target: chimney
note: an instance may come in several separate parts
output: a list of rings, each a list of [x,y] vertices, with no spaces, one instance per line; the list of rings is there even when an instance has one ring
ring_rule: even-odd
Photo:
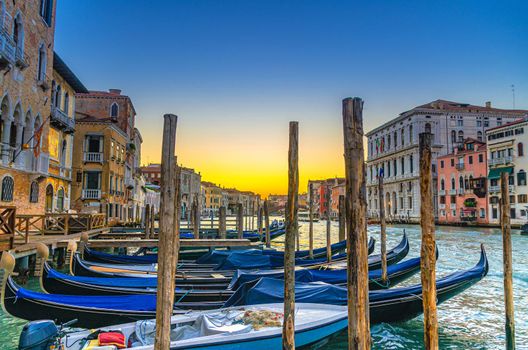
[[[491,101],[486,101],[485,104],[486,108],[491,108]]]
[[[121,91],[123,90],[120,89],[109,89],[109,92],[112,94],[121,95]]]

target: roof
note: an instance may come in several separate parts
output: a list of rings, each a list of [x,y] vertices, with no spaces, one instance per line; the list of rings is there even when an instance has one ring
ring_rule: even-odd
[[[78,78],[65,63],[56,52],[54,52],[53,61],[53,68],[60,76],[64,78],[69,85],[73,88],[76,93],[87,93],[88,90],[82,83]]]
[[[487,129],[486,132],[492,131],[498,129],[515,125],[520,124],[527,121],[527,118],[523,118],[521,119],[516,120],[512,122],[511,122],[498,126]]]
[[[479,106],[466,103],[457,102],[439,99],[416,107],[399,114],[399,116],[386,122],[366,133],[365,136],[369,137],[373,134],[390,125],[406,118],[412,114],[421,110],[427,110],[432,113],[455,112],[480,113],[502,113],[520,117],[528,114],[528,110],[506,109],[502,109],[485,106]]]
[[[113,89],[110,90],[112,91],[100,91],[92,90],[83,92],[76,95],[76,98],[98,98],[117,99],[121,99],[128,100],[133,111],[136,115],[136,111],[131,99],[129,96],[121,94],[121,90]]]

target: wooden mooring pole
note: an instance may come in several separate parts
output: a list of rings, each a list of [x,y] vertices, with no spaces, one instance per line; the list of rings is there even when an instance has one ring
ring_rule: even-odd
[[[144,217],[145,226],[144,224],[145,230],[145,239],[149,239],[150,237],[150,205],[148,204],[146,204],[145,211],[145,219]]]
[[[199,201],[198,196],[195,196],[194,201],[193,211],[194,211],[193,215],[195,219],[195,220],[193,228],[193,233],[195,238],[200,238],[200,230],[201,218]]]
[[[282,346],[283,350],[291,350],[295,349],[295,250],[295,239],[297,235],[298,227],[298,184],[299,180],[298,165],[298,122],[290,122],[289,127],[288,177],[288,195],[286,211],[286,230],[284,260],[284,315],[282,341]]]
[[[237,206],[237,237],[238,239],[242,239],[243,237],[243,226],[244,224],[243,219],[244,221],[243,212],[243,207],[242,203],[238,203]]]
[[[313,183],[310,183],[309,186],[309,258],[313,260]]]
[[[421,207],[420,208],[422,236],[421,249],[421,273],[422,295],[424,318],[424,341],[425,349],[429,350],[438,349],[438,332],[436,298],[436,274],[435,270],[436,260],[436,251],[433,202],[432,197],[432,170],[431,166],[433,133],[422,133],[419,135],[420,181]]]
[[[263,235],[263,227],[262,229],[263,223],[263,209],[259,202],[257,216],[257,227],[260,240],[262,241]]]
[[[331,254],[332,256],[331,249],[331,195],[330,188],[328,185],[326,188],[326,199],[327,211],[326,232],[326,252],[327,262],[331,262]]]
[[[383,178],[384,174],[382,173],[378,174],[378,193],[379,205],[380,227],[380,232],[381,254],[382,283],[385,285],[387,282],[387,268],[386,245],[386,225],[384,205],[384,191]]]
[[[338,206],[339,214],[339,242],[345,241],[346,237],[346,229],[345,208],[345,196],[343,195],[339,195],[339,201]]]
[[[171,317],[174,305],[175,277],[179,248],[179,179],[175,151],[177,116],[167,113],[164,118],[161,171],[161,190],[159,236],[158,253],[158,275],[156,309],[156,321],[155,350],[166,350],[170,348]]]
[[[265,243],[267,248],[270,248],[271,244],[270,239],[271,241],[270,230],[269,211],[268,201],[267,198],[264,202],[264,215],[265,235]]]
[[[366,203],[366,191],[363,140],[364,135],[362,117],[363,101],[357,97],[343,99],[343,122],[346,189],[345,205],[346,217],[347,252],[347,275],[348,305],[348,349],[361,350],[370,349],[369,297],[368,292],[368,261],[367,238]]]
[[[151,221],[149,227],[149,237],[153,237],[155,233],[155,208],[153,204],[150,209],[151,213],[150,214],[150,219]]]
[[[506,346],[506,350],[515,350],[515,336],[514,313],[513,285],[512,276],[512,254],[510,210],[509,178],[509,174],[505,172],[501,172],[501,224],[503,244],[503,264],[504,286],[505,314],[505,324]]]
[[[219,209],[219,235],[220,239],[225,239],[226,237],[226,233],[227,229],[226,224],[226,208],[225,206],[221,206]]]

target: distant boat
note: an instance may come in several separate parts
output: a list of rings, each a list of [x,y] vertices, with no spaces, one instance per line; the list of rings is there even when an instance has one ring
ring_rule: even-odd
[[[310,221],[309,212],[299,212],[298,215],[298,221],[303,222],[308,222]],[[312,222],[318,222],[319,220],[319,216],[314,213],[312,216]]]
[[[521,227],[521,235],[528,235],[528,223],[523,225]]]

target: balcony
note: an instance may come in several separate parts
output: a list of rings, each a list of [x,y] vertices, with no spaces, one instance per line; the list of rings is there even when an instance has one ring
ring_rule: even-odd
[[[458,190],[458,195],[464,195],[465,193],[465,189],[461,188],[459,189]]]
[[[52,107],[50,122],[53,126],[69,134],[73,133],[75,130],[75,119],[68,116],[66,112],[62,111],[59,107]]]
[[[103,161],[103,153],[101,152],[84,152],[83,158],[84,162],[102,163]]]
[[[455,210],[456,210],[456,204],[455,203],[451,203],[450,205],[450,209]]]
[[[505,156],[505,157],[490,159],[489,158],[488,164],[489,162],[489,166],[493,166],[504,165],[509,164],[513,162],[513,157],[511,156]]]
[[[439,190],[438,193],[438,195],[442,196],[446,194],[446,191],[444,190]]]
[[[497,193],[501,191],[500,185],[496,185],[498,186],[489,186],[489,192],[492,193]],[[509,185],[508,188],[509,188],[509,192],[515,192],[515,190],[514,185]]]
[[[16,57],[16,53],[15,44],[13,40],[4,29],[0,29],[0,63],[4,66],[11,65],[15,63]]]
[[[451,189],[450,191],[449,189],[449,194],[452,195],[456,195],[457,192],[456,189]]]
[[[20,69],[24,69],[28,67],[29,65],[28,61],[25,59],[23,50],[21,48],[17,47],[15,53],[15,62],[16,66],[20,68]]]
[[[458,163],[460,164],[456,164],[456,169],[460,171],[463,170],[464,170],[465,166],[463,163]]]
[[[99,189],[83,189],[82,192],[82,199],[97,199],[95,200],[101,199],[101,190]]]
[[[446,205],[444,204],[439,204],[439,209],[445,209],[446,207]]]

